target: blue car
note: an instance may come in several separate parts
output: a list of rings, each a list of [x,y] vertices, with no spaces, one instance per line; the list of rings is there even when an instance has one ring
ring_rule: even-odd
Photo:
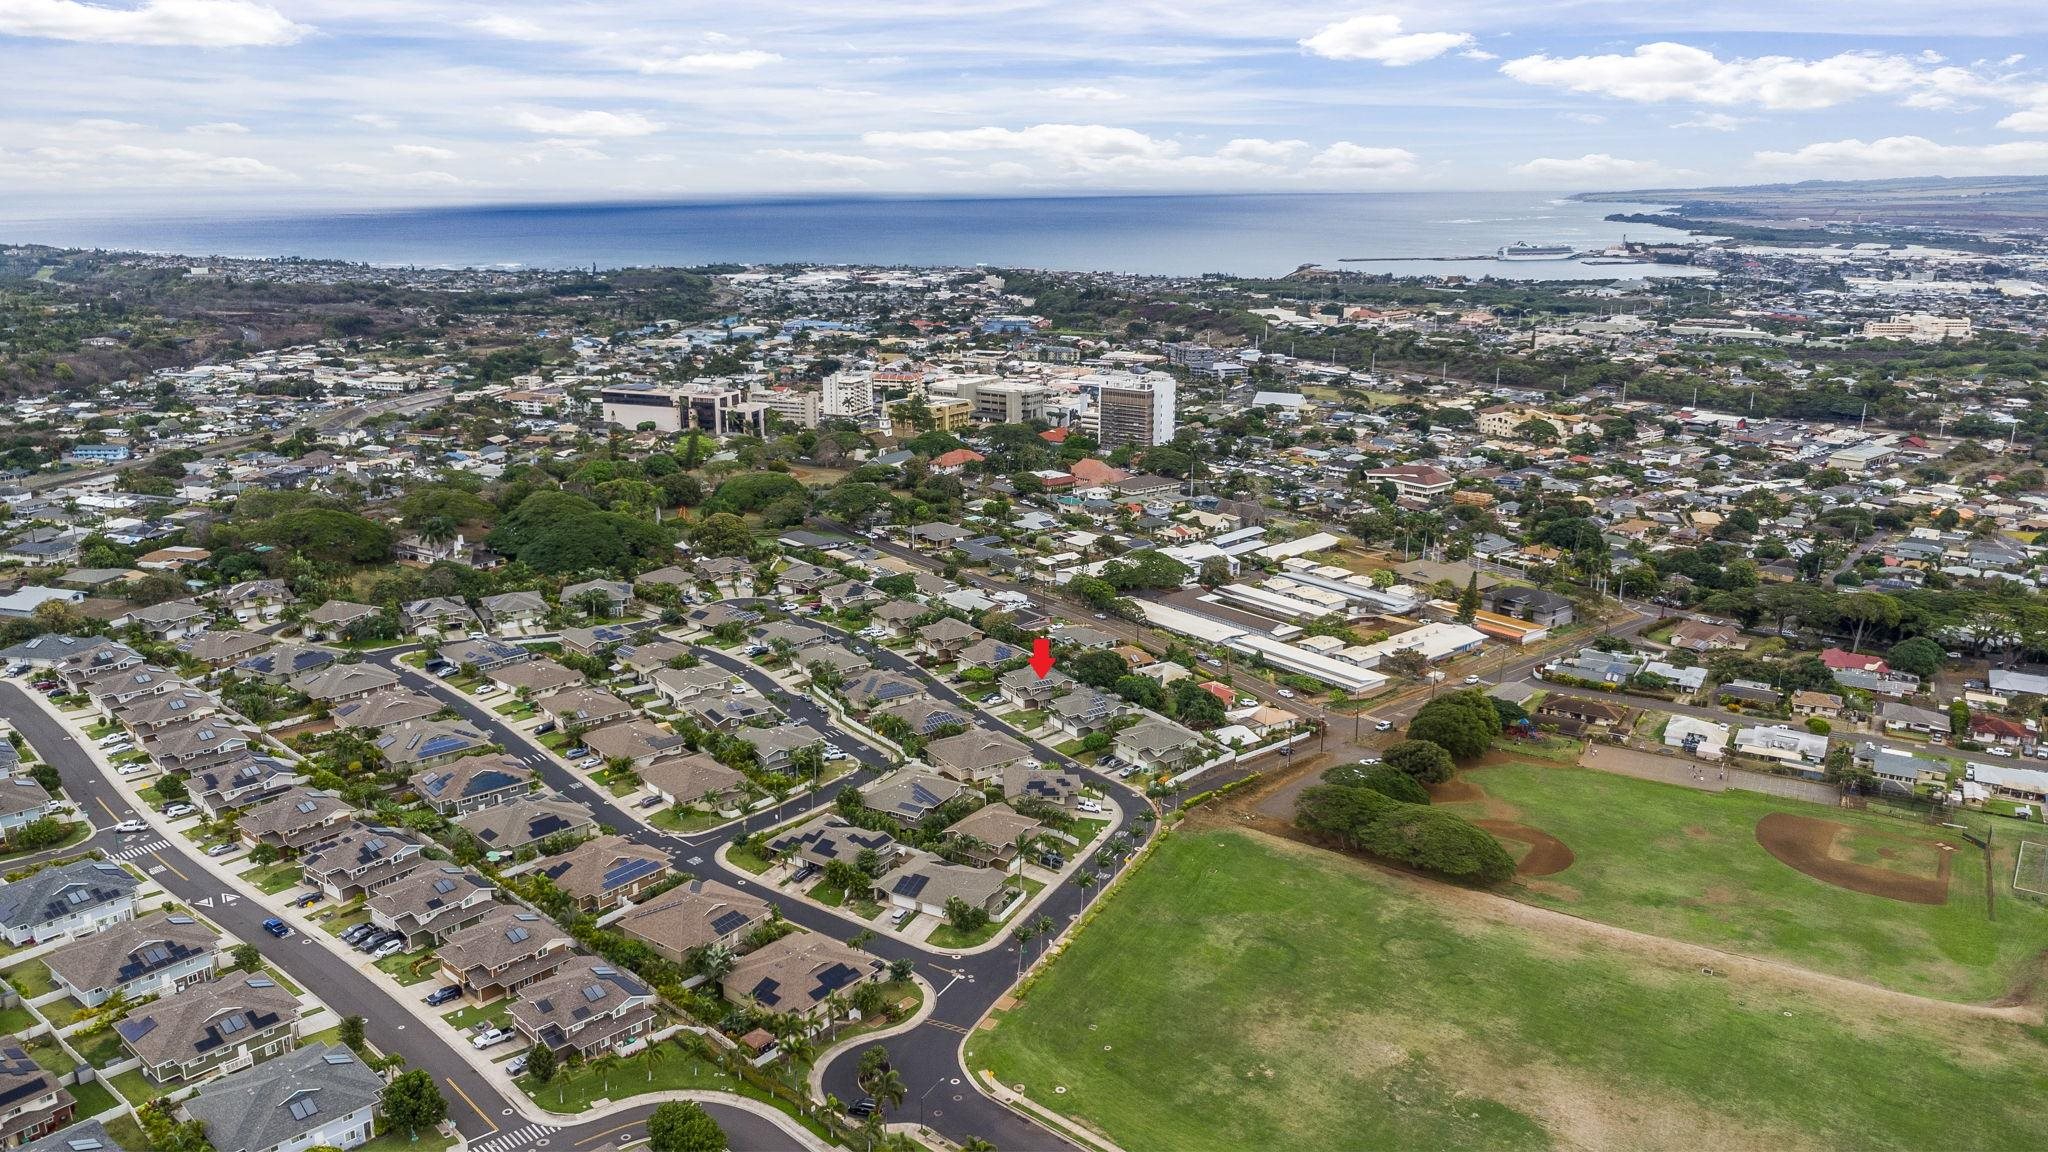
[[[266,931],[275,937],[282,938],[289,936],[292,932],[291,927],[277,917],[270,917],[263,922],[263,926]]]
[[[455,985],[447,985],[439,988],[425,997],[425,1003],[431,1006],[438,1006],[455,999],[462,993],[460,987]]]

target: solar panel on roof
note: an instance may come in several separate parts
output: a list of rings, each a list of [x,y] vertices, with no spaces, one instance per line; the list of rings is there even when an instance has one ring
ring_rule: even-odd
[[[297,1120],[305,1120],[318,1113],[319,1109],[317,1102],[311,1095],[301,1095],[291,1101],[288,1107],[293,1118]]]
[[[435,891],[444,895],[453,891],[457,886],[455,882],[445,877],[436,881],[434,885]]]
[[[530,937],[530,933],[525,927],[515,926],[506,931],[505,936],[510,943],[522,943]]]
[[[301,813],[310,813],[316,810],[319,805],[314,801],[309,799],[300,801],[295,805],[295,809]]]
[[[929,877],[922,875],[906,875],[898,879],[892,888],[893,893],[913,898],[918,895],[929,882]]]
[[[606,994],[605,988],[600,984],[586,985],[581,991],[586,1001],[595,1002],[604,998]]]
[[[354,1063],[354,1057],[350,1052],[345,1050],[332,1050],[323,1055],[324,1062],[330,1065],[342,1066]]]
[[[603,879],[603,886],[608,889],[622,886],[659,870],[662,866],[659,862],[642,858],[637,858],[618,864],[605,872]]]
[[[83,1137],[67,1140],[67,1146],[77,1152],[91,1152],[104,1148],[103,1142],[93,1137]]]
[[[730,934],[749,923],[751,919],[747,914],[736,910],[730,910],[721,914],[712,921],[710,926],[715,934],[722,936]]]
[[[255,988],[273,988],[277,986],[274,981],[261,977],[257,977],[249,980],[245,986]]]
[[[239,1031],[246,1026],[246,1020],[240,1013],[224,1017],[218,1024],[218,1030],[224,1035],[231,1035]]]

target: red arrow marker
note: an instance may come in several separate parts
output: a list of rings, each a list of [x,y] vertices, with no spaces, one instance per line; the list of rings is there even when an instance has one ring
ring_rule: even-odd
[[[1039,679],[1044,679],[1053,668],[1054,660],[1050,648],[1049,639],[1042,637],[1034,639],[1033,652],[1029,664]]]

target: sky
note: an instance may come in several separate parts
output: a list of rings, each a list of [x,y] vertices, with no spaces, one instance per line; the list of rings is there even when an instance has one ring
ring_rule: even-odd
[[[2048,13],[2038,0],[1935,0],[1931,2],[1484,0],[1356,7],[1289,0],[897,0],[490,2],[406,0],[0,0],[0,198],[42,213],[792,196],[1474,189],[1597,190],[1883,176],[2048,173]]]

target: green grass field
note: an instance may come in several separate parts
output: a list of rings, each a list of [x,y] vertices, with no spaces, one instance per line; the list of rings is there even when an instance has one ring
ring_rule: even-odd
[[[1484,919],[1422,886],[1310,848],[1221,831],[1171,835],[994,1028],[968,1042],[969,1065],[1100,1131],[1126,1149],[1401,1148],[2038,1148],[2048,1139],[2048,1117],[2030,1103],[2048,1071],[2048,1048],[2021,1024],[1899,1014],[1862,998],[1704,976],[1688,960],[1617,949],[1569,926],[1520,927]]]
[[[1984,856],[1952,831],[1894,818],[1732,791],[1713,794],[1584,769],[1511,765],[1470,770],[1464,777],[1513,810],[1511,818],[1553,834],[1574,850],[1573,866],[1525,885],[1518,894],[1532,902],[1631,929],[1759,956],[1920,994],[1963,1001],[1992,1000],[2008,992],[2048,942],[2048,908],[2013,898],[2009,883],[2018,838],[2008,823],[1999,842],[1997,921],[1986,919]],[[1935,848],[1916,849],[1899,838],[1956,843],[1947,905],[1921,905],[1849,891],[1806,876],[1770,856],[1755,840],[1755,823],[1771,812],[1788,812],[1868,831],[1842,840],[1845,858],[1886,867],[1915,877],[1932,875]],[[1896,860],[1879,859],[1880,845],[1901,852]]]

